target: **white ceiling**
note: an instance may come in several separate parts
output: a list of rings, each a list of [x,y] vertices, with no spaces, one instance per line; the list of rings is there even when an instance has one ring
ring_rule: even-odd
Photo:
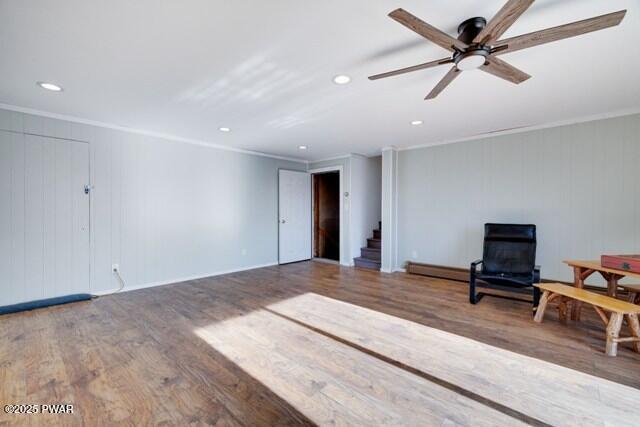
[[[399,6],[453,35],[459,23],[472,16],[492,17],[506,0],[400,0],[183,0],[38,0],[0,0],[0,103],[239,148],[312,160],[349,153],[376,154],[385,146],[407,147],[458,139],[508,128],[539,125],[640,107],[640,3],[636,0],[538,0],[503,37],[508,37],[627,8],[626,20],[618,27],[502,56],[506,60],[534,77],[518,86],[479,71],[465,72],[433,102],[422,99],[448,70],[448,66],[377,81],[368,81],[366,76],[447,56],[447,51],[424,40],[385,15]],[[53,81],[65,87],[64,93],[49,93],[35,86],[36,81]],[[333,76],[342,73],[352,76],[352,83],[341,87],[332,83]],[[424,126],[410,126],[410,120],[424,120]],[[219,133],[220,126],[232,127],[232,133]],[[305,153],[297,149],[301,143],[310,147]]]

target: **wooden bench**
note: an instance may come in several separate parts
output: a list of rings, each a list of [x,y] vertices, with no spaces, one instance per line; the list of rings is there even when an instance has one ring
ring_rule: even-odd
[[[634,350],[640,353],[640,325],[638,319],[638,313],[640,313],[640,306],[603,295],[559,283],[543,283],[534,285],[544,291],[534,319],[538,323],[542,322],[547,304],[555,299],[559,299],[559,314],[560,320],[565,321],[567,316],[567,302],[572,300],[590,304],[595,310],[606,326],[606,354],[614,357],[617,353],[617,343],[622,342],[632,342]],[[629,337],[620,337],[619,333],[625,317],[633,335]],[[611,313],[609,318],[605,312]]]
[[[628,292],[629,297],[628,302],[636,304],[640,304],[640,284],[618,284],[618,287],[623,289]]]

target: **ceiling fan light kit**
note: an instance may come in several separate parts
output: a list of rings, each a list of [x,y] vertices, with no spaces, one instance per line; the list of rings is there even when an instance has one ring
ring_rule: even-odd
[[[463,71],[477,69],[486,64],[490,51],[484,48],[480,48],[473,50],[462,53],[458,53],[454,55],[454,61],[458,70]]]
[[[457,39],[423,21],[403,9],[398,9],[388,14],[391,18],[430,41],[451,52],[451,57],[433,61],[368,77],[371,81],[447,64],[454,64],[451,69],[424,99],[434,99],[463,71],[478,69],[518,85],[532,77],[497,57],[503,54],[588,33],[619,25],[626,14],[625,10],[538,31],[502,40],[499,39],[536,0],[509,0],[488,23],[483,17],[476,17],[466,20],[459,25]]]

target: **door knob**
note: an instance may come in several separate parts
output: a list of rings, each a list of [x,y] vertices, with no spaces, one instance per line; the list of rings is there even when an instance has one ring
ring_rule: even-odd
[[[286,223],[286,222],[283,218],[281,221],[282,224]]]

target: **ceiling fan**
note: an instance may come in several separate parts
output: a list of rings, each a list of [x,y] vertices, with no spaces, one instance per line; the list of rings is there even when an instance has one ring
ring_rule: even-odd
[[[425,100],[436,98],[462,71],[479,69],[518,85],[532,77],[496,56],[600,30],[620,24],[626,13],[626,9],[619,11],[580,21],[501,40],[498,40],[529,7],[533,4],[535,0],[509,0],[488,24],[483,17],[477,17],[466,20],[459,25],[457,39],[423,21],[401,8],[389,13],[390,17],[425,38],[451,52],[453,56],[433,61],[372,76],[368,79],[375,80],[448,64],[454,64],[450,70],[426,97]]]

